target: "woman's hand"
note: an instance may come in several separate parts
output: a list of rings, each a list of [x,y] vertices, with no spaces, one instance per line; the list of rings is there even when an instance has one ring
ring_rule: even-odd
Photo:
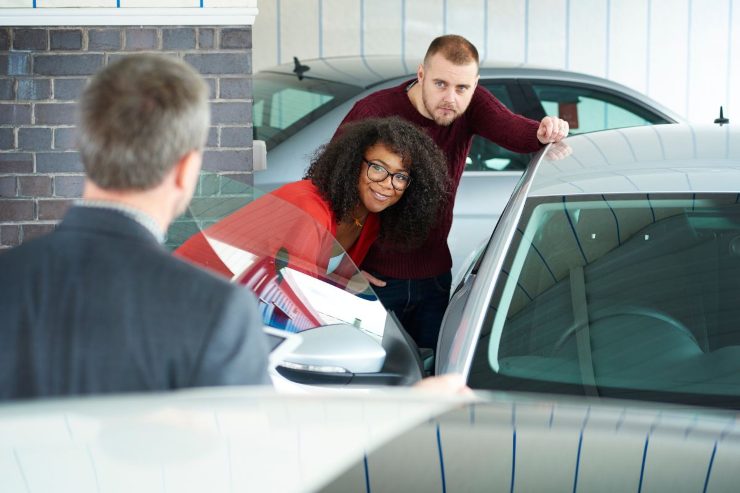
[[[375,286],[382,287],[386,286],[386,282],[377,278],[374,276],[363,270],[361,272],[366,279],[367,279],[369,283]]]
[[[465,378],[459,374],[446,374],[444,375],[429,377],[423,379],[414,385],[414,388],[430,391],[441,394],[454,395],[475,396],[474,392],[466,385]]]

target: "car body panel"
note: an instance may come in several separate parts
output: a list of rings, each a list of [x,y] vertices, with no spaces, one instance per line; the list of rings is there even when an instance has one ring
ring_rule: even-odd
[[[6,493],[123,491],[152,492],[175,491],[278,491],[286,493],[320,491],[539,491],[544,490],[733,491],[740,480],[740,437],[735,413],[669,406],[648,406],[622,401],[606,401],[508,393],[480,393],[477,398],[445,395],[402,388],[373,395],[282,395],[263,389],[231,387],[148,394],[135,394],[28,401],[0,404],[0,473]]]
[[[740,155],[740,135],[735,127],[696,127],[681,125],[665,125],[594,133],[568,139],[567,143],[573,150],[571,155],[561,160],[543,163],[534,177],[530,196],[578,195],[592,193],[602,193],[609,194],[631,192],[654,193],[681,192],[729,192],[738,191],[740,169],[736,166]]]
[[[343,468],[389,437],[464,401],[461,397],[440,398],[421,392],[405,392],[394,396],[318,395],[311,396],[279,395],[268,389],[227,387],[165,393],[53,399],[0,404],[0,474],[3,492],[145,492],[262,491],[299,492],[313,491]]]
[[[492,401],[470,404],[423,423],[386,442],[321,490],[325,493],[352,491],[392,492],[399,491],[732,491],[736,486],[738,472],[733,464],[740,452],[734,416],[706,416],[687,410],[624,406],[617,401],[590,405],[549,397],[529,402],[524,396],[510,396],[510,401],[497,395]]]

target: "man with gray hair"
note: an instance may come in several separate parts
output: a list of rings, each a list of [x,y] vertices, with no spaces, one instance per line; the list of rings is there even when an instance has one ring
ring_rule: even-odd
[[[184,62],[163,56],[139,54],[127,57],[106,67],[91,80],[80,101],[79,144],[86,175],[83,199],[73,206],[53,233],[0,254],[0,399],[110,392],[158,390],[213,385],[267,384],[267,348],[256,303],[250,293],[172,257],[161,244],[170,222],[185,210],[196,186],[209,124],[207,88],[200,76]]]

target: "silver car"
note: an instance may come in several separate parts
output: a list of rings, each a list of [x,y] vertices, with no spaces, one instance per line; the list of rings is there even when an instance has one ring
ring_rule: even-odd
[[[740,306],[736,301],[740,293],[740,137],[737,128],[666,125],[599,132],[566,139],[569,155],[545,150],[535,157],[510,201],[487,246],[453,296],[443,324],[436,363],[437,373],[463,372],[472,387],[617,397],[740,408]]]
[[[393,57],[343,57],[298,61],[259,71],[253,78],[254,90],[253,121],[255,139],[265,140],[267,148],[267,169],[254,174],[255,187],[263,191],[270,191],[285,183],[301,179],[311,156],[318,146],[329,140],[345,115],[356,101],[377,90],[398,85],[415,77],[416,63]],[[483,64],[480,71],[480,84],[491,92],[513,112],[538,120],[547,115],[556,115],[569,121],[572,134],[615,128],[678,122],[680,117],[642,94],[609,80],[578,73],[525,66]],[[513,153],[482,138],[474,138],[455,204],[453,225],[448,241],[452,254],[454,271],[458,270],[468,255],[485,240],[487,233],[492,229],[531,156]]]

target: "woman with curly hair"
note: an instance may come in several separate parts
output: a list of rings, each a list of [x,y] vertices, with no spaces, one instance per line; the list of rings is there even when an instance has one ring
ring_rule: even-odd
[[[219,252],[214,251],[213,244],[226,244],[256,253],[285,258],[292,266],[308,272],[327,267],[328,259],[336,253],[332,248],[338,242],[349,255],[355,265],[360,265],[373,242],[379,239],[410,248],[421,245],[425,240],[448,193],[448,180],[444,157],[430,137],[409,122],[394,117],[365,120],[346,125],[332,141],[317,150],[303,180],[285,185],[251,203],[189,240],[177,250],[177,254],[233,278],[240,275]],[[371,283],[383,283],[369,276]],[[280,255],[275,255],[275,249],[281,250]]]
[[[377,239],[384,240],[410,248],[421,245],[425,240],[441,206],[447,195],[447,178],[444,157],[430,138],[411,123],[394,117],[382,119],[368,119],[345,126],[337,137],[317,151],[302,181],[286,185],[272,194],[301,207],[329,229],[357,265],[361,263],[371,243]]]

